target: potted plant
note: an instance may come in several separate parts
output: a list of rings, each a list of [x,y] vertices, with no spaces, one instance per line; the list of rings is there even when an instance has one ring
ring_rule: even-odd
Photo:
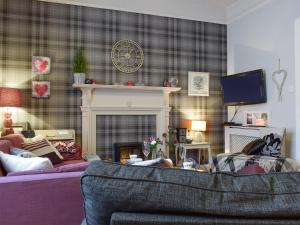
[[[74,79],[74,83],[79,84],[83,84],[85,80],[87,73],[87,62],[84,53],[84,49],[81,47],[77,52],[74,58],[73,67]]]

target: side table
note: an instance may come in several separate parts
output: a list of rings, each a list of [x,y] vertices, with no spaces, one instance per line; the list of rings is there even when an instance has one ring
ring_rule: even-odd
[[[186,150],[187,153],[190,150],[197,150],[197,154],[198,160],[199,165],[200,165],[201,159],[201,151],[206,150],[208,153],[208,164],[211,164],[212,160],[211,153],[211,148],[210,143],[206,142],[194,142],[196,143],[189,144],[185,144]],[[176,166],[178,163],[178,158],[177,145],[175,149],[176,161]]]

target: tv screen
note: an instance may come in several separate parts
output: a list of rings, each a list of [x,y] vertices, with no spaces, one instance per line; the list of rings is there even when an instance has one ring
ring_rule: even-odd
[[[267,101],[266,95],[265,80],[262,68],[258,70],[250,71],[242,73],[221,77],[221,82],[223,93],[224,103],[228,105],[235,105],[252,104],[263,103]]]

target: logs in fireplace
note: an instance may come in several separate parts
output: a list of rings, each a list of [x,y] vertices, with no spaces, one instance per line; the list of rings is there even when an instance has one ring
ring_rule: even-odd
[[[142,152],[142,143],[140,142],[127,142],[125,143],[114,143],[113,156],[113,161],[115,162],[119,162],[123,164],[125,163],[130,159],[130,155],[132,154],[136,154],[138,158],[143,158],[144,160],[144,156]]]

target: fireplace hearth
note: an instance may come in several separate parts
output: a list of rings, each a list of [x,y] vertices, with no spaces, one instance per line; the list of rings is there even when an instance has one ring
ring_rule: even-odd
[[[131,153],[132,154],[136,154],[138,158],[143,158],[144,161],[144,156],[142,152],[142,143],[140,142],[127,142],[125,143],[116,143],[114,144],[113,155],[113,161],[115,162],[119,162],[123,164],[127,162],[130,158]]]

